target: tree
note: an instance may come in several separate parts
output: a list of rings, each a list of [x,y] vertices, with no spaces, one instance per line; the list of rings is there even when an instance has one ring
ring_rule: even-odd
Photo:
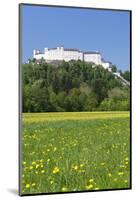
[[[96,108],[98,104],[97,98],[96,93],[95,95],[92,91],[87,97],[84,102],[83,110],[88,111],[94,111]]]
[[[127,80],[128,81],[130,81],[130,72],[129,71],[125,71],[125,72],[121,74],[123,78]]]
[[[112,72],[117,72],[117,67],[114,65],[112,65],[111,70],[112,68]]]
[[[96,94],[98,102],[100,103],[102,100],[108,96],[107,91],[108,93],[107,88],[106,80],[105,82],[104,80],[100,78],[101,79],[94,79],[92,82],[93,93],[94,92]]]
[[[120,81],[115,78],[112,73],[109,72],[100,65],[94,65],[94,68],[92,63],[87,63],[80,61],[61,62],[56,64],[49,64],[42,61],[39,65],[33,62],[22,65],[22,74],[23,96],[23,112],[43,112],[70,111],[94,111],[100,109],[108,110],[123,109],[127,109],[126,106],[130,109],[130,94],[129,87],[126,87],[121,84]],[[127,80],[130,76],[129,72],[124,72],[123,75]],[[116,66],[113,67],[116,69]]]
[[[123,99],[125,94],[125,91],[117,87],[114,88],[108,91],[108,97],[111,98]]]

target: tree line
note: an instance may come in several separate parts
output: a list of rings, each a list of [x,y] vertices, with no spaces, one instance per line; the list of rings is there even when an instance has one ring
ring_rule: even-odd
[[[93,67],[93,63],[88,63],[78,60],[80,61],[72,61],[68,62],[62,61],[58,66],[50,64],[43,62],[37,65],[36,62],[32,62],[22,65],[22,108],[23,112],[55,112],[62,111],[60,112],[69,111],[67,112],[76,111],[93,111],[130,110],[130,89],[128,86],[124,86],[113,74],[99,65]]]

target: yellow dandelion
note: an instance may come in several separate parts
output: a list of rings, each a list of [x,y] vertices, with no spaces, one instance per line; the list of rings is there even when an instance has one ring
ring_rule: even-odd
[[[41,173],[45,173],[45,170],[41,170]]]
[[[25,188],[26,186],[26,188],[30,188],[30,184],[26,184]]]
[[[51,186],[54,182],[52,179],[50,182]]]
[[[56,146],[55,148],[54,146],[54,153],[57,149]]]
[[[89,182],[93,182],[95,180],[93,179],[89,179]]]
[[[39,168],[40,165],[38,163],[36,166],[36,169]]]
[[[29,169],[32,170],[33,168],[33,166],[30,166]]]
[[[72,167],[72,169],[77,170],[78,170],[78,166],[76,165]]]
[[[106,164],[103,162],[99,164],[102,166],[104,166]]]
[[[24,178],[24,176],[26,175],[22,174],[22,178]]]
[[[119,174],[120,176],[124,174],[124,172],[118,172],[118,176]]]
[[[129,162],[125,162],[126,166],[128,163]]]
[[[36,165],[36,162],[34,161],[33,160],[32,165]]]
[[[26,165],[26,162],[24,160],[23,165]]]
[[[47,159],[48,164],[50,161],[50,159]]]
[[[95,188],[93,189],[95,190],[99,190],[99,188],[97,187]]]
[[[68,190],[66,189],[68,188],[64,187],[62,188],[62,192],[64,192]]]
[[[37,183],[32,183],[32,187],[34,187],[36,184]]]
[[[125,161],[128,161],[130,159],[127,157],[126,156]]]
[[[43,168],[44,166],[42,163],[40,167]]]
[[[80,164],[81,169],[84,165],[85,164]]]
[[[41,159],[40,162],[43,162],[43,159]]]
[[[120,165],[120,168],[124,168],[125,166],[124,165]]]
[[[53,174],[59,173],[60,171],[61,170],[57,167],[54,167],[53,172]]]
[[[87,184],[86,189],[90,189],[94,187],[93,186],[92,184],[89,185],[88,186]]]
[[[36,174],[38,174],[38,171],[35,171]]]
[[[107,176],[112,177],[112,174],[110,173],[107,174],[109,175]]]

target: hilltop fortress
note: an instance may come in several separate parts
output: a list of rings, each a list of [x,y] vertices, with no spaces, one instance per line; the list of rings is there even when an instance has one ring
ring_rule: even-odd
[[[101,53],[97,51],[88,51],[84,52],[80,50],[71,48],[65,48],[62,46],[54,48],[46,48],[44,49],[44,53],[40,52],[40,50],[33,50],[33,58],[35,58],[37,60],[45,59],[45,61],[49,63],[49,62],[56,61],[61,61],[63,60],[67,62],[71,60],[79,60],[87,62],[91,62],[97,65],[101,65],[106,69],[108,69],[108,71],[111,71],[111,68],[112,64],[110,62],[106,61],[102,58]]]

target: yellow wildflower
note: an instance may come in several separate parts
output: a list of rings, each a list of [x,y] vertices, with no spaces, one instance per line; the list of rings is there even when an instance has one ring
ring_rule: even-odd
[[[85,164],[80,164],[80,167],[83,167],[84,165]]]
[[[30,170],[33,169],[33,166],[30,166],[29,168]]]
[[[104,166],[106,164],[102,162],[102,163],[99,164],[102,166]]]
[[[58,150],[56,149],[58,148],[54,147],[54,151]]]
[[[118,172],[118,175],[123,175],[125,173],[123,172]]]
[[[57,167],[54,167],[53,172],[53,174],[59,173],[60,171],[61,170]]]
[[[89,185],[88,186],[87,184],[86,189],[90,189],[94,187],[93,186],[92,184]]]
[[[26,186],[26,188],[30,188],[30,184],[26,184],[25,188]]]
[[[125,161],[128,161],[129,160],[127,156],[125,159]]]
[[[97,187],[93,189],[98,190],[100,189]]]
[[[78,166],[76,165],[72,167],[72,169],[77,170],[78,168]]]
[[[41,170],[41,173],[44,173],[45,171],[46,170]]]
[[[53,184],[55,182],[52,180],[51,179],[50,184]]]
[[[108,173],[108,176],[111,177],[113,175],[110,173]]]
[[[62,192],[64,192],[68,190],[66,189],[68,188],[64,187],[62,188]]]
[[[37,164],[36,167],[36,169],[39,168],[39,164]]]
[[[89,182],[93,182],[95,180],[93,179],[89,179]]]
[[[125,166],[124,165],[120,165],[120,168],[124,168]]]
[[[33,188],[36,184],[37,183],[32,183]]]
[[[33,160],[32,165],[35,165],[37,163],[34,161]]]

